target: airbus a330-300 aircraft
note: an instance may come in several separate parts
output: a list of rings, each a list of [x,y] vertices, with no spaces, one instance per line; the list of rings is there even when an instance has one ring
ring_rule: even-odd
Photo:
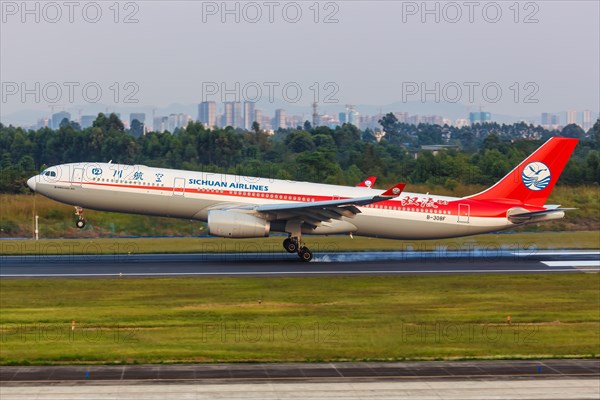
[[[107,211],[191,219],[207,222],[210,235],[231,238],[251,238],[268,236],[272,232],[288,233],[282,245],[289,253],[297,253],[303,261],[310,261],[314,255],[301,241],[302,234],[350,234],[374,237],[419,240],[457,237],[502,230],[524,224],[562,218],[566,209],[556,205],[544,205],[577,143],[577,139],[553,137],[493,186],[477,194],[461,198],[402,192],[406,184],[399,183],[385,191],[373,189],[368,186],[352,187],[160,168],[93,162],[63,164],[48,168],[27,182],[31,189],[52,199],[75,206],[78,217],[77,227],[84,228],[83,208]]]

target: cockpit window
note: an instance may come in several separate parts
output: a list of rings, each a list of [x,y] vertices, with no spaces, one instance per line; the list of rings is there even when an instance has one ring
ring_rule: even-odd
[[[55,171],[46,171],[42,173],[42,175],[51,177],[55,177],[57,176]]]

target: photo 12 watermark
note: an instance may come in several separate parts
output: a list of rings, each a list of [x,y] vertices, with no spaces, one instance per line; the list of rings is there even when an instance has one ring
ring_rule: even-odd
[[[140,85],[136,82],[132,81],[120,82],[116,81],[105,83],[93,81],[64,81],[60,82],[52,81],[48,82],[34,81],[2,81],[0,92],[1,103],[10,103],[35,104],[46,103],[50,105],[55,104],[90,104],[103,103],[126,104],[139,104]]]
[[[508,84],[492,81],[481,82],[475,81],[468,81],[458,82],[454,81],[446,82],[437,81],[431,82],[406,81],[401,83],[401,99],[403,103],[411,102],[432,103],[452,103],[475,104],[487,103],[494,104],[499,102],[505,99],[517,104],[536,104],[540,102],[539,98],[540,86],[537,82],[532,81],[520,82],[512,82]]]
[[[520,344],[538,343],[539,325],[533,324],[511,323],[510,316],[507,316],[507,322],[502,324],[496,323],[477,324],[442,322],[438,322],[418,324],[404,323],[401,324],[398,340],[402,343],[431,344],[466,343],[489,342],[493,343],[506,342],[510,342]]]
[[[315,24],[335,24],[340,22],[340,2],[326,1],[225,1],[218,2],[213,1],[202,1],[201,6],[201,23],[244,23],[251,24],[266,23],[270,24],[279,23],[285,23],[296,24],[302,22],[311,22]]]
[[[69,24],[80,23],[97,24],[103,22],[111,22],[115,24],[136,24],[140,22],[140,3],[133,1],[2,1],[0,4],[1,20],[3,24],[20,23],[39,23],[54,24],[65,23]]]
[[[539,24],[540,7],[539,2],[525,1],[407,1],[401,1],[401,23],[444,23],[448,24],[471,23],[484,23],[495,24],[506,21],[516,24]]]
[[[216,323],[202,324],[200,328],[200,338],[202,343],[271,343],[276,342],[297,343],[301,342],[324,343],[337,343],[339,340],[339,328],[336,324],[331,322],[321,323],[317,322],[310,324],[288,323],[226,323]]]
[[[100,245],[97,242],[86,240],[35,241],[24,240],[20,241],[9,241],[11,242],[0,241],[0,261],[7,257],[15,258],[16,257],[24,261],[43,264],[62,263],[70,264],[110,262],[125,262],[132,255],[139,254],[139,247],[137,242],[128,240],[112,242]]]
[[[86,343],[90,344],[103,342],[114,343],[137,343],[139,340],[137,336],[138,330],[137,328],[124,327],[119,325],[109,326],[97,326],[81,323],[74,320],[67,323],[54,323],[48,324],[44,323],[24,324],[0,324],[0,343],[10,344],[15,342],[28,343],[56,344],[59,343]]]
[[[313,103],[335,104],[339,103],[338,95],[340,91],[339,85],[335,81],[313,82],[308,85],[304,85],[298,82],[292,81],[281,82],[277,81],[249,82],[221,82],[211,81],[202,83],[201,93],[203,102],[213,101],[218,102],[248,102],[252,103],[265,102],[273,103],[278,100],[293,104],[305,101]]]

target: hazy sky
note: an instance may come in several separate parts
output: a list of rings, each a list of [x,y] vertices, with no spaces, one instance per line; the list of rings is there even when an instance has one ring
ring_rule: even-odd
[[[286,100],[281,88],[287,84],[287,100],[308,106],[316,96],[322,103],[327,95],[340,103],[383,105],[395,102],[422,101],[422,90],[427,88],[426,101],[456,102],[502,114],[536,115],[543,111],[600,109],[600,1],[580,1],[492,2],[427,2],[428,14],[420,1],[379,1],[291,2],[284,1],[228,2],[229,14],[223,12],[222,2],[182,1],[147,1],[119,2],[116,8],[113,1],[83,2],[27,2],[30,13],[24,12],[21,1],[2,1],[0,72],[2,84],[1,117],[32,109],[48,111],[49,100],[56,101],[55,85],[61,86],[63,91],[56,103],[74,107],[96,102],[113,106],[137,106],[123,103],[127,96],[141,105],[163,107],[173,103],[197,103],[203,100],[203,83],[224,83],[230,88],[247,85],[248,93],[237,92],[242,100],[255,96],[252,81],[262,88],[262,101],[268,98],[270,85],[276,98]],[[221,89],[207,99],[222,101]],[[31,90],[23,99],[22,88]],[[103,92],[99,101],[96,94],[98,88]],[[73,88],[73,98],[69,98],[69,87]]]

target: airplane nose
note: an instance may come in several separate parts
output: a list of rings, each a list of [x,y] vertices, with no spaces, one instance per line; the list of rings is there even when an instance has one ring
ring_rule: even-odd
[[[35,176],[28,179],[27,184],[31,189],[31,190],[35,191],[36,189],[36,178]]]

